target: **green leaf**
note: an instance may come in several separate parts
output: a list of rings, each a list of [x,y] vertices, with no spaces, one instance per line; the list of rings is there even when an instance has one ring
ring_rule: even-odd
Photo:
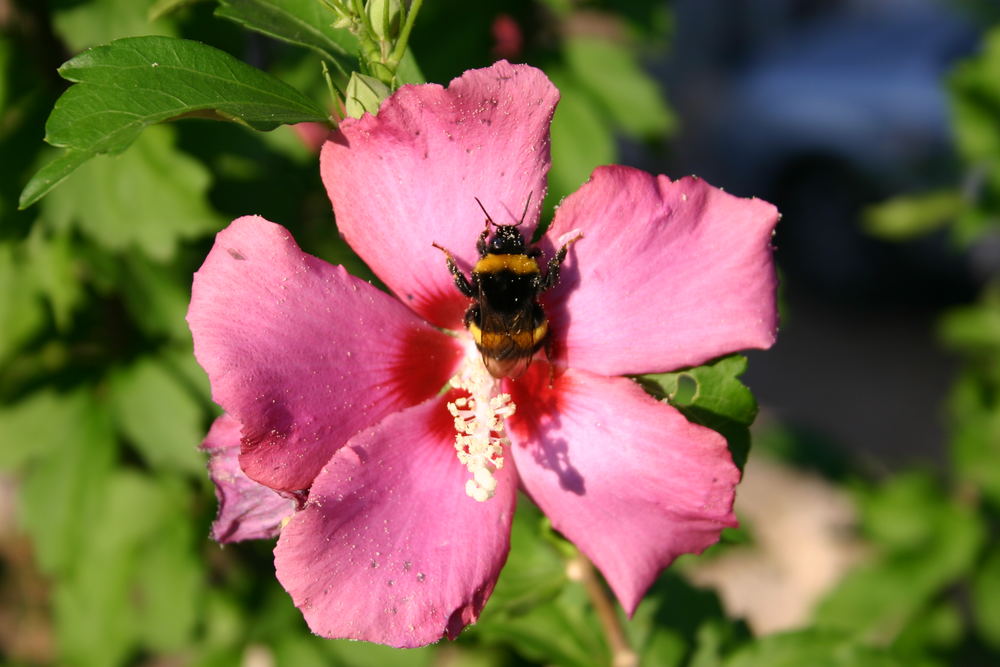
[[[203,413],[200,405],[184,384],[156,359],[146,358],[113,375],[111,393],[115,416],[121,430],[136,447],[153,470],[178,470],[198,476],[204,474],[205,460],[197,448],[204,435]]]
[[[89,0],[85,2],[70,0],[54,0],[53,4],[52,17],[53,28],[71,52],[78,52],[95,45],[108,42],[115,39],[137,35],[153,35],[176,36],[176,28],[167,20],[157,20],[160,15],[152,15],[152,0]]]
[[[880,558],[850,573],[821,604],[816,613],[816,623],[819,628],[851,633],[866,641],[891,642],[906,632],[909,625],[925,617],[932,602],[947,589],[969,574],[985,537],[982,519],[966,506],[943,497],[928,475],[912,472],[899,475],[877,490],[863,503],[864,525],[870,537],[880,549]],[[934,641],[934,637],[926,635],[923,641]],[[909,642],[916,638],[910,632]]]
[[[985,641],[996,650],[1000,650],[1000,545],[994,544],[992,551],[980,567],[973,580],[971,593],[975,624],[980,634]]]
[[[591,605],[581,586],[567,586],[556,599],[531,608],[527,613],[513,614],[492,614],[488,604],[482,615],[480,624],[474,627],[469,634],[489,643],[509,646],[528,659],[539,663],[586,667],[601,664],[610,664],[609,652],[604,642],[602,630]]]
[[[29,395],[16,403],[0,406],[0,462],[0,469],[9,470],[19,468],[35,460],[49,455],[53,451],[58,452],[65,442],[72,442],[93,405],[86,392],[79,390],[63,394],[47,388]]]
[[[357,38],[346,29],[338,29],[331,27],[335,17],[319,0],[221,0],[215,15],[232,20],[248,28],[277,39],[311,49],[335,65],[346,80],[348,72],[356,69],[356,55],[359,49]]]
[[[737,379],[746,371],[747,359],[739,355],[730,355],[701,366],[670,373],[646,375],[639,378],[640,383],[657,390],[659,394],[680,410],[690,420],[716,430],[726,437],[735,463],[742,468],[749,450],[749,427],[757,415],[757,405],[752,392]]]
[[[185,6],[195,4],[205,0],[154,0],[147,11],[147,16],[150,21],[154,21],[159,18],[172,13]]]
[[[47,234],[43,225],[35,225],[28,239],[28,248],[36,284],[48,300],[57,328],[64,333],[69,328],[73,311],[84,298],[84,291],[78,273],[78,260],[69,234]]]
[[[751,425],[757,413],[757,405],[752,393],[738,378],[746,371],[747,359],[740,355],[730,355],[700,366],[670,373],[645,375],[641,378],[653,381],[663,389],[671,403],[680,408],[694,408],[745,425]],[[684,379],[694,382],[694,387],[684,388]]]
[[[946,314],[939,324],[939,331],[946,344],[958,348],[964,348],[968,351],[985,351],[1000,350],[1000,289],[993,287],[984,291],[978,303],[953,309]]]
[[[27,208],[43,197],[82,165],[98,153],[69,148],[58,154],[39,168],[22,190],[19,200],[19,209]]]
[[[549,174],[550,192],[546,200],[555,203],[577,189],[588,178],[595,167],[614,162],[616,155],[615,145],[610,130],[601,117],[593,100],[572,75],[558,69],[551,69],[547,73],[560,92],[560,100],[552,120],[551,139],[552,167]]]
[[[151,338],[166,337],[184,344],[185,348],[190,348],[191,337],[185,318],[190,299],[190,267],[155,263],[138,254],[130,255],[117,260],[120,270],[120,287],[125,304],[137,326]]]
[[[163,497],[164,513],[162,522],[135,550],[136,566],[131,596],[138,619],[138,635],[146,646],[158,652],[182,649],[189,643],[196,627],[205,583],[202,565],[195,550],[195,523],[191,521],[191,494],[173,477],[159,484],[159,494]]]
[[[968,372],[962,374],[952,390],[949,402],[952,414],[953,432],[949,453],[954,467],[957,480],[978,490],[994,508],[1000,508],[1000,467],[995,462],[1000,459],[1000,400],[992,382],[987,382],[976,375]]]
[[[938,229],[955,220],[966,206],[961,193],[954,190],[942,190],[916,195],[899,196],[866,209],[864,213],[863,226],[868,233],[887,240],[900,241],[917,237]]]
[[[631,620],[626,626],[633,646],[642,657],[641,664],[660,665],[684,664],[693,665],[718,665],[722,655],[749,638],[749,631],[745,623],[738,621],[724,621],[725,615],[718,597],[713,591],[695,587],[674,567],[662,574],[648,592]]]
[[[45,312],[43,304],[39,297],[36,276],[30,265],[30,255],[24,243],[16,241],[0,241],[0,324],[0,365],[4,364],[22,345],[40,330],[45,323]]]
[[[945,598],[936,600],[913,616],[900,633],[892,647],[894,652],[911,659],[930,654],[936,654],[955,649],[962,641],[967,632],[966,613],[955,601]]]
[[[599,625],[582,586],[570,583],[566,574],[566,562],[552,543],[551,529],[539,510],[523,496],[519,501],[512,528],[511,552],[489,603],[484,610],[480,622],[469,634],[490,644],[511,646],[524,656],[536,661],[564,665],[588,665],[606,662],[607,651]]]
[[[32,538],[38,563],[43,572],[52,575],[68,572],[76,561],[82,546],[88,539],[98,519],[105,488],[116,452],[116,446],[110,418],[106,410],[95,401],[89,400],[87,407],[66,438],[57,443],[45,456],[33,462],[25,472],[21,500],[21,524]]]
[[[280,124],[306,121],[327,122],[327,114],[299,91],[268,74],[244,63],[222,51],[198,42],[164,37],[136,37],[117,40],[82,53],[63,65],[59,74],[75,83],[58,99],[46,125],[46,142],[69,150],[56,160],[56,166],[45,166],[28,184],[22,193],[19,207],[24,208],[38,200],[75,169],[95,155],[122,152],[150,125],[184,115],[198,114],[242,122],[259,129],[272,129]]]
[[[207,375],[195,359],[190,338],[184,345],[161,350],[159,356],[160,361],[191,391],[200,398],[203,405],[211,404],[211,390]]]
[[[221,228],[223,221],[209,204],[206,196],[212,176],[203,165],[175,148],[172,127],[151,127],[136,143],[134,149],[121,155],[101,157],[85,165],[45,202],[44,218],[58,230],[75,226],[107,249],[120,252],[136,248],[157,260],[171,260],[180,241],[205,235]]]
[[[1000,83],[1000,28],[993,28],[983,40],[983,47],[977,56],[957,65],[950,76],[951,99],[958,145],[963,157],[970,163],[995,160],[1000,153]]]
[[[441,663],[435,660],[435,647],[430,646],[413,649],[400,650],[377,644],[363,642],[341,641],[332,642],[319,640],[326,653],[336,658],[334,664],[341,665],[345,667],[367,667],[375,665],[390,665],[394,667],[428,667]],[[299,664],[292,661],[279,663],[282,664]],[[331,664],[328,658],[323,664]]]
[[[901,664],[898,657],[885,650],[862,645],[846,635],[808,628],[807,630],[763,637],[739,650],[723,663],[724,667],[799,667],[806,664],[812,667],[897,667]]]
[[[531,501],[522,496],[518,500],[511,531],[511,548],[508,558],[489,603],[490,614],[524,614],[535,606],[554,599],[567,584],[565,559],[549,544],[544,541],[543,531],[549,530],[540,511]]]
[[[396,71],[396,78],[400,84],[419,84],[426,83],[426,79],[423,74],[413,54],[411,49],[408,48],[401,59]]]
[[[672,131],[676,125],[676,120],[665,103],[663,94],[653,79],[640,68],[635,57],[624,45],[593,37],[575,36],[564,41],[564,52],[566,61],[577,81],[596,99],[612,118],[615,124],[630,136],[637,139],[660,138]]]
[[[84,538],[74,554],[70,571],[60,579],[54,595],[56,622],[63,662],[71,664],[120,664],[137,642],[141,617],[136,612],[137,590],[133,585],[139,548],[143,541],[160,539],[159,531],[165,516],[165,500],[161,491],[151,479],[134,472],[118,469],[106,479],[96,511],[86,517]]]

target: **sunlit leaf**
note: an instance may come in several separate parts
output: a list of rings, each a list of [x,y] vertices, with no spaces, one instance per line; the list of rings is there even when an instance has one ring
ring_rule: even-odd
[[[135,553],[136,563],[131,600],[137,617],[139,638],[145,646],[158,651],[176,651],[190,645],[197,624],[204,587],[204,566],[193,546],[202,535],[195,535],[196,525],[191,519],[190,497],[184,486],[172,479],[158,485],[164,504],[163,519],[154,532],[139,545]]]
[[[326,122],[327,114],[303,94],[276,78],[210,46],[193,41],[161,37],[134,37],[121,39],[86,51],[64,64],[59,71],[63,77],[75,83],[58,100],[46,124],[46,142],[68,150],[30,180],[22,193],[20,205],[23,209],[38,200],[75,169],[94,156],[104,153],[119,153],[129,146],[147,126],[184,115],[199,113],[242,122],[259,129],[272,129],[281,124],[307,121]]]
[[[88,412],[94,409],[90,398],[84,390],[61,393],[51,389],[45,389],[26,396],[14,403],[0,406],[0,469],[10,470],[19,468],[35,459],[43,458],[61,450],[65,443],[72,443],[78,437],[81,425],[86,422]]]
[[[676,121],[665,102],[663,94],[652,77],[640,68],[636,58],[625,45],[602,39],[575,35],[564,42],[564,51],[567,63],[576,79],[610,115],[616,126],[621,128],[625,133],[637,139],[661,137],[673,130]]]
[[[165,510],[162,493],[151,480],[134,472],[119,469],[108,476],[101,488],[100,500],[94,512],[84,517],[85,535],[72,555],[71,570],[59,580],[54,596],[59,642],[64,661],[73,664],[120,664],[137,643],[140,618],[135,612],[132,582],[137,564],[137,548],[142,541],[155,538],[163,521]]]
[[[24,343],[45,324],[45,315],[43,303],[39,297],[36,276],[30,267],[29,254],[25,244],[17,241],[0,241],[0,323],[0,364],[2,364]]]
[[[889,240],[905,240],[919,236],[939,228],[955,220],[966,205],[960,193],[953,190],[942,190],[916,195],[902,195],[868,208],[865,212],[863,219],[864,227],[868,233]]]
[[[212,176],[201,163],[174,148],[172,127],[153,127],[142,136],[131,151],[115,156],[105,156],[90,162],[83,167],[45,202],[44,218],[60,230],[75,226],[106,248],[121,252],[135,246],[154,259],[167,260],[173,256],[179,242],[207,234],[222,227],[223,221],[209,205],[206,196]]]
[[[849,637],[841,634],[814,630],[813,629],[764,637],[748,645],[723,662],[724,667],[797,667],[803,665],[818,667],[897,667],[901,664],[899,658],[888,651],[864,645]]]
[[[862,504],[866,531],[881,548],[879,558],[851,573],[821,604],[816,615],[817,627],[852,633],[863,640],[889,642],[904,632],[910,622],[920,619],[933,599],[970,572],[984,537],[983,521],[969,507],[945,499],[933,481],[924,474],[912,472],[897,476],[871,494]]]
[[[199,475],[204,474],[205,464],[204,458],[197,448],[204,434],[204,416],[199,403],[186,386],[156,359],[141,359],[115,375],[112,384],[112,401],[117,422],[123,432],[137,448],[153,470],[177,470]]]
[[[602,119],[595,106],[594,101],[572,75],[558,69],[550,69],[547,73],[560,92],[560,100],[553,118],[551,132],[552,167],[549,173],[550,200],[555,203],[580,187],[588,178],[595,167],[613,162],[616,156],[616,150],[609,127]]]
[[[747,359],[739,355],[730,355],[701,366],[674,372],[641,376],[640,381],[648,387],[656,389],[673,405],[681,410],[690,420],[718,431],[727,438],[734,461],[742,468],[749,450],[749,426],[757,415],[756,400],[748,388],[738,379],[746,371]]]
[[[25,472],[21,501],[21,525],[32,538],[38,562],[44,572],[54,574],[65,572],[72,568],[84,543],[88,541],[98,519],[104,499],[104,488],[111,473],[116,450],[111,418],[101,404],[91,401],[80,419],[74,421],[68,435],[49,450],[47,455],[33,462]]]
[[[152,35],[175,36],[178,32],[169,20],[158,20],[162,14],[150,15],[153,0],[89,0],[85,2],[70,0],[55,0],[52,4],[52,20],[54,30],[72,52],[78,52],[95,45],[108,42],[120,38],[138,35]]]
[[[984,639],[995,649],[1000,650],[1000,545],[994,544],[992,551],[981,565],[974,579],[971,591],[975,625]]]

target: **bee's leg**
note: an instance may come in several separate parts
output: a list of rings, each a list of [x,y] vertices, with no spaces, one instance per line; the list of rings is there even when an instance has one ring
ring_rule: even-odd
[[[479,327],[480,311],[479,304],[473,303],[467,310],[464,317],[464,324],[466,328],[469,328],[470,324],[474,323]]]
[[[543,291],[550,289],[558,284],[560,268],[561,263],[564,261],[570,245],[581,239],[583,235],[581,233],[567,241],[551,259],[548,263],[546,275],[542,280],[539,289]]]
[[[487,241],[490,229],[490,219],[487,218],[485,227],[483,231],[480,235],[477,242],[476,247],[480,257],[485,257],[487,253]]]
[[[455,283],[459,291],[464,295],[471,298],[475,296],[475,290],[470,282],[458,267],[451,253],[440,245],[433,243],[432,245],[443,252],[446,256],[447,265],[450,272],[453,275]]]

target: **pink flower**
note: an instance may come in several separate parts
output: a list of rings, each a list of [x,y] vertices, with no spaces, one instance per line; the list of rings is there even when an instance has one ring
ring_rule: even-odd
[[[276,574],[315,633],[410,647],[453,636],[478,617],[506,558],[517,489],[523,489],[600,570],[629,614],[660,571],[681,553],[702,551],[735,521],[731,504],[739,476],[720,434],[686,421],[676,409],[647,395],[626,375],[666,371],[697,364],[740,349],[770,347],[776,331],[775,284],[769,239],[778,214],[767,202],[735,198],[693,177],[674,182],[626,167],[603,167],[561,205],[541,245],[547,259],[566,236],[583,233],[564,262],[561,283],[542,297],[552,335],[554,371],[540,358],[518,380],[495,381],[486,374],[461,320],[469,301],[458,293],[435,242],[451,250],[466,273],[476,258],[475,242],[485,223],[476,196],[499,224],[517,220],[530,196],[525,237],[537,221],[549,162],[549,124],[559,94],[538,69],[504,63],[466,73],[446,87],[406,85],[384,103],[378,116],[344,121],[339,134],[322,148],[321,169],[341,233],[390,290],[390,295],[300,250],[285,229],[255,216],[238,219],[222,232],[195,279],[189,316],[197,358],[210,376],[214,398],[228,413],[209,435],[223,507],[214,534],[222,540],[280,534],[275,552]],[[488,448],[477,462],[456,455],[456,435]],[[462,390],[441,391],[455,374]],[[248,480],[300,501],[296,505]]]

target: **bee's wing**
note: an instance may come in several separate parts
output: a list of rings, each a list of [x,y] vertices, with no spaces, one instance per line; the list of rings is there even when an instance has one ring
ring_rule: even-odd
[[[507,358],[502,360],[487,356],[484,353],[483,358],[485,366],[492,376],[499,378],[507,377],[516,378],[523,374],[531,364],[532,360],[532,356],[524,356]]]
[[[530,364],[534,351],[533,328],[533,305],[528,303],[524,309],[513,312],[501,312],[487,306],[481,310],[482,351],[484,363],[491,374],[497,377],[516,377],[522,374]]]

